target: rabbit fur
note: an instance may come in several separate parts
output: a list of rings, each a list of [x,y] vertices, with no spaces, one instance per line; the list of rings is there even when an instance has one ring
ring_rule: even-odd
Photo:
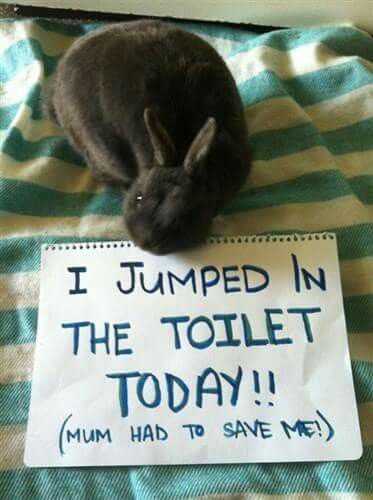
[[[97,179],[120,186],[124,191],[124,218],[129,234],[137,245],[154,253],[163,254],[180,250],[199,244],[208,236],[213,218],[234,197],[245,181],[250,168],[250,154],[244,110],[234,79],[220,55],[206,42],[198,36],[167,23],[151,20],[112,24],[91,32],[74,42],[61,59],[45,93],[44,108],[48,116],[63,128],[73,147],[82,155]]]

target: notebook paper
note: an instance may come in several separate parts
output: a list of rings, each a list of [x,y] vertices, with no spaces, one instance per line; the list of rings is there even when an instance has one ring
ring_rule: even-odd
[[[119,465],[352,460],[361,457],[362,449],[345,324],[335,234],[324,234],[260,237],[215,238],[199,249],[166,256],[154,256],[127,242],[68,244],[42,247],[40,300],[31,403],[26,442],[25,464],[32,467],[98,466]]]

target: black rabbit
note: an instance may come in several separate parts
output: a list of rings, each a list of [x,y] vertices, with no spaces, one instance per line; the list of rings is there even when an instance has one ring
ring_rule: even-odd
[[[162,254],[183,249],[197,244],[206,238],[213,218],[234,196],[243,184],[249,172],[250,160],[247,129],[242,102],[232,76],[223,60],[209,44],[197,36],[161,21],[146,20],[127,23],[113,24],[85,35],[74,43],[61,60],[51,82],[45,104],[50,116],[65,130],[72,144],[84,157],[97,178],[123,186],[126,191],[124,206],[124,217],[129,234],[139,246],[154,253]]]

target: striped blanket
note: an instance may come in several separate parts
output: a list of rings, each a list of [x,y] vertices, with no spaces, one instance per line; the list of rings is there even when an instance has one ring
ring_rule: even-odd
[[[364,498],[373,493],[373,74],[373,38],[349,25],[275,31],[261,36],[246,30],[213,25],[182,23],[185,28],[200,34],[222,54],[236,79],[245,105],[254,159],[252,175],[239,197],[215,219],[214,234],[236,234],[306,232],[331,230],[337,233],[343,285],[344,301],[364,448],[363,458],[356,462],[281,464],[256,464],[56,470],[34,470],[23,467],[23,449],[30,395],[38,302],[40,244],[53,242],[125,238],[122,222],[120,193],[95,182],[80,157],[71,149],[61,131],[42,116],[39,96],[46,78],[52,74],[61,55],[76,38],[99,25],[69,25],[44,20],[0,21],[0,499],[82,498],[145,499],[190,498],[216,494],[227,495],[240,493],[257,498],[283,494],[292,497],[302,492],[314,496]]]

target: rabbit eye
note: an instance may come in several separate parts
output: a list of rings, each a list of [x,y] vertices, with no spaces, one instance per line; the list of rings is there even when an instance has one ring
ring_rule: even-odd
[[[143,196],[141,192],[138,192],[136,196],[136,204],[138,205],[142,202]]]

